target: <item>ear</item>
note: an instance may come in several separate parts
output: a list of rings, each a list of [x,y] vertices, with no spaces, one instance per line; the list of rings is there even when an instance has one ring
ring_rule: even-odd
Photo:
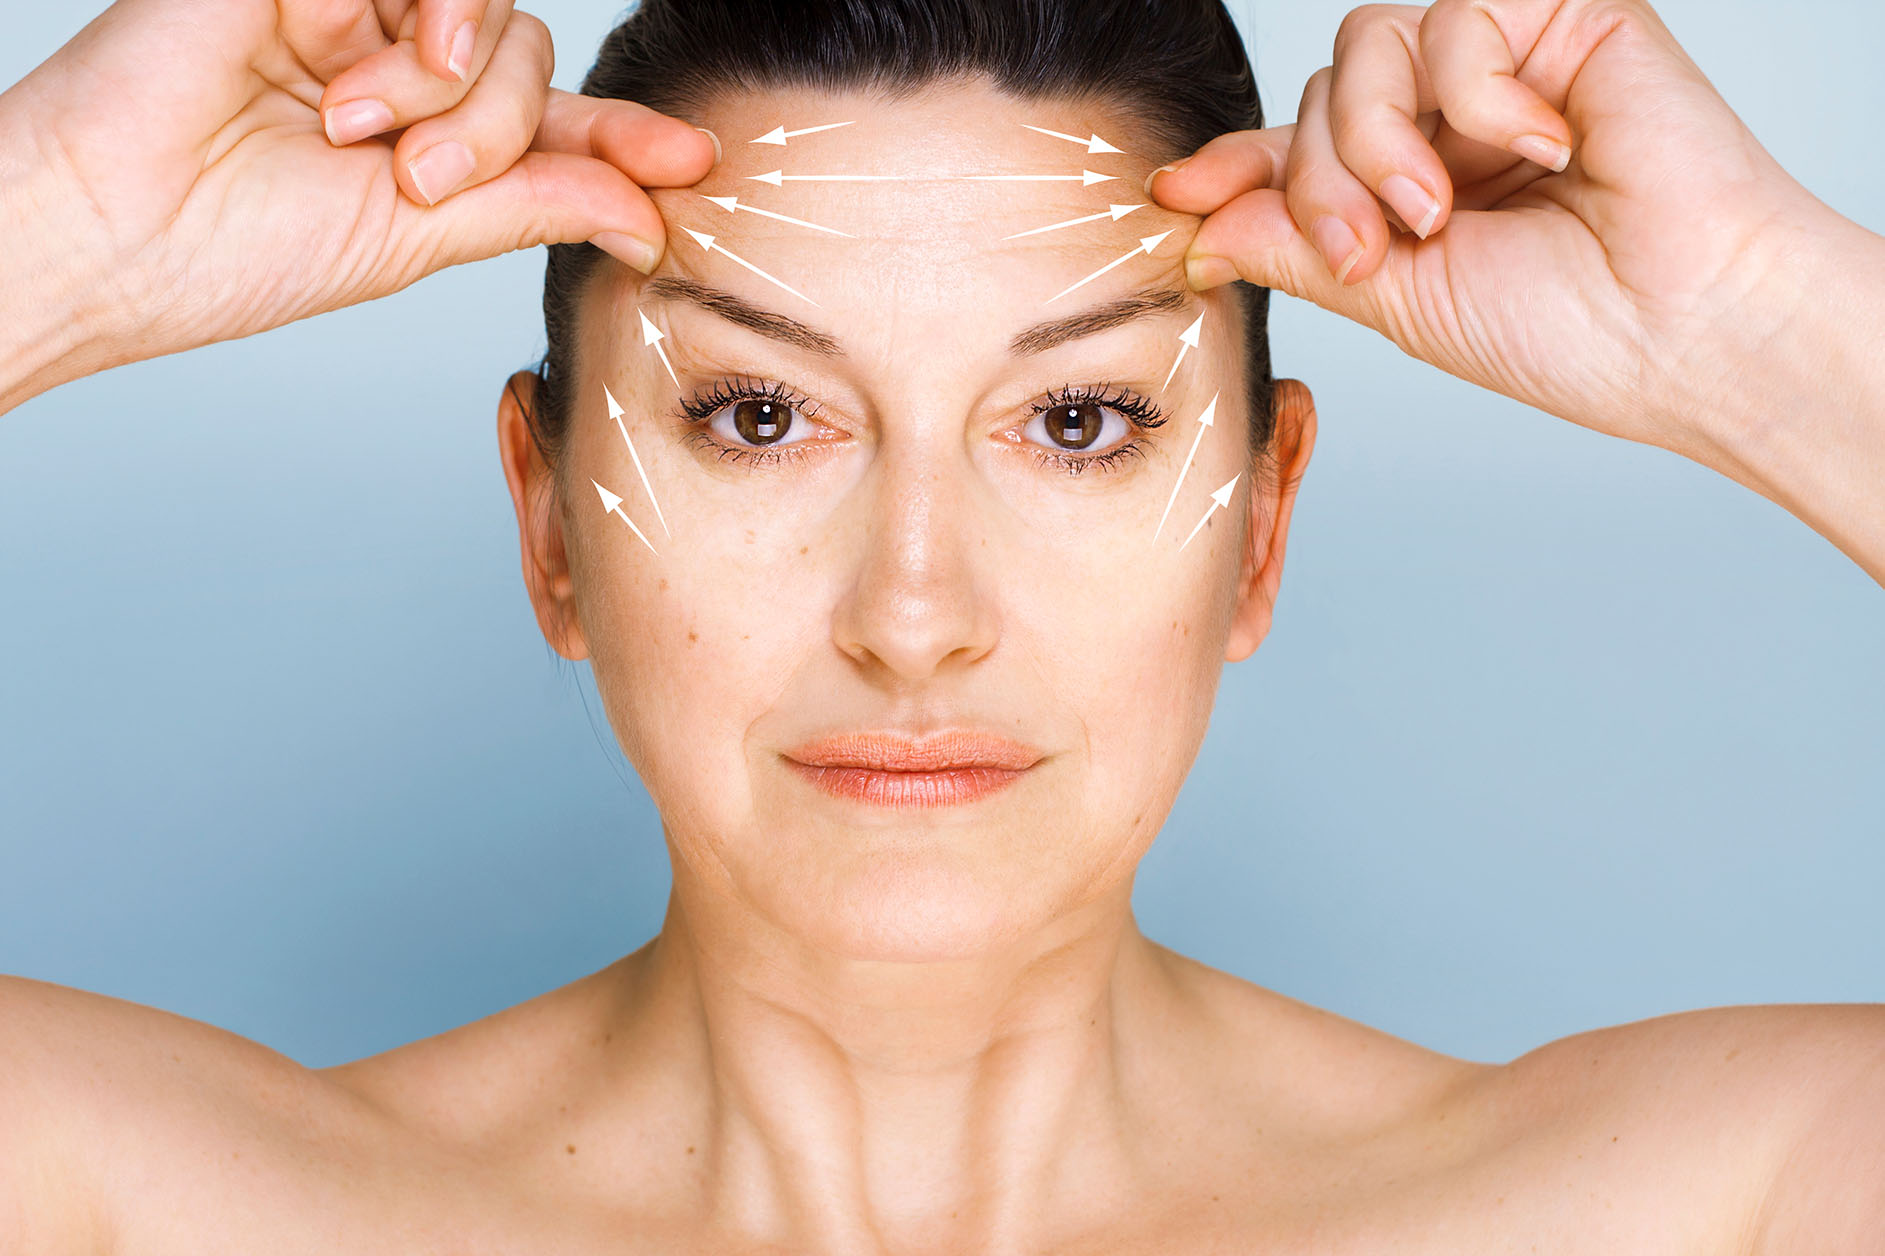
[[[1271,499],[1269,493],[1251,493],[1250,544],[1243,557],[1238,596],[1226,648],[1226,661],[1239,662],[1255,652],[1269,631],[1280,586],[1289,526],[1298,488],[1314,447],[1317,415],[1310,390],[1297,380],[1278,380],[1274,391],[1275,425],[1272,448],[1278,478],[1273,507],[1274,526],[1266,530],[1265,503]]]
[[[532,372],[518,372],[509,379],[499,401],[498,434],[502,463],[518,523],[525,584],[543,636],[559,655],[575,662],[589,656],[576,608],[553,472],[530,431],[529,414],[536,404],[538,379]]]

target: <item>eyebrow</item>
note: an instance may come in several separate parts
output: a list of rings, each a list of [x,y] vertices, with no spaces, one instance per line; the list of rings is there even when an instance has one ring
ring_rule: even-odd
[[[845,351],[837,340],[798,321],[756,305],[739,296],[686,278],[663,276],[645,282],[643,292],[657,299],[684,300],[760,335],[828,357],[845,357]],[[1192,300],[1189,292],[1173,289],[1151,289],[1036,325],[1016,335],[1009,345],[1014,356],[1028,356],[1153,315],[1180,310]]]

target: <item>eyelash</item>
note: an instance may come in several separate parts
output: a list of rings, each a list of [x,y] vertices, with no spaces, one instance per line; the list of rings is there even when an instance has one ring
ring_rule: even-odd
[[[1138,394],[1111,384],[1066,386],[1048,393],[1030,407],[1030,418],[1062,406],[1096,404],[1116,410],[1140,433],[1106,454],[1085,456],[1029,445],[1037,460],[1074,476],[1092,469],[1115,471],[1129,459],[1145,455],[1143,433],[1164,425],[1168,420],[1160,407]],[[686,436],[689,443],[716,453],[721,460],[767,465],[802,456],[801,446],[815,442],[801,441],[780,449],[751,449],[727,445],[700,427],[726,406],[751,399],[796,409],[808,419],[814,418],[820,410],[781,383],[738,377],[717,382],[710,388],[680,402],[679,415],[697,427]]]

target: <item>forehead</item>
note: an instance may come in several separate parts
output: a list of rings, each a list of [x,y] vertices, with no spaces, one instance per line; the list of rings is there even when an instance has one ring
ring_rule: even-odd
[[[1087,101],[1017,99],[980,78],[941,81],[902,95],[779,89],[719,97],[697,117],[722,139],[726,158],[698,187],[651,192],[669,226],[669,252],[660,272],[729,290],[851,342],[917,331],[960,338],[972,330],[1000,337],[1091,305],[1159,288],[1184,290],[1182,257],[1199,220],[1153,206],[1143,192],[1144,177],[1170,155],[1137,151],[1138,131],[1123,116]],[[752,142],[782,127],[789,131],[846,124],[790,138],[784,146]],[[1098,153],[1047,131],[1084,138],[1097,134],[1122,153]],[[717,252],[707,250],[690,232],[713,236]],[[1142,241],[1165,237],[1149,254]],[[1066,289],[1111,267],[1071,293]]]

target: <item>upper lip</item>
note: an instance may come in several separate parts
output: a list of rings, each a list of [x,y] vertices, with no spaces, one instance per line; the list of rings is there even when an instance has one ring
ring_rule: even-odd
[[[982,768],[1022,771],[1032,766],[1044,756],[1039,750],[1001,735],[976,730],[954,729],[918,735],[894,730],[844,733],[812,741],[787,752],[787,757],[808,766],[852,768],[896,772],[930,772]]]

